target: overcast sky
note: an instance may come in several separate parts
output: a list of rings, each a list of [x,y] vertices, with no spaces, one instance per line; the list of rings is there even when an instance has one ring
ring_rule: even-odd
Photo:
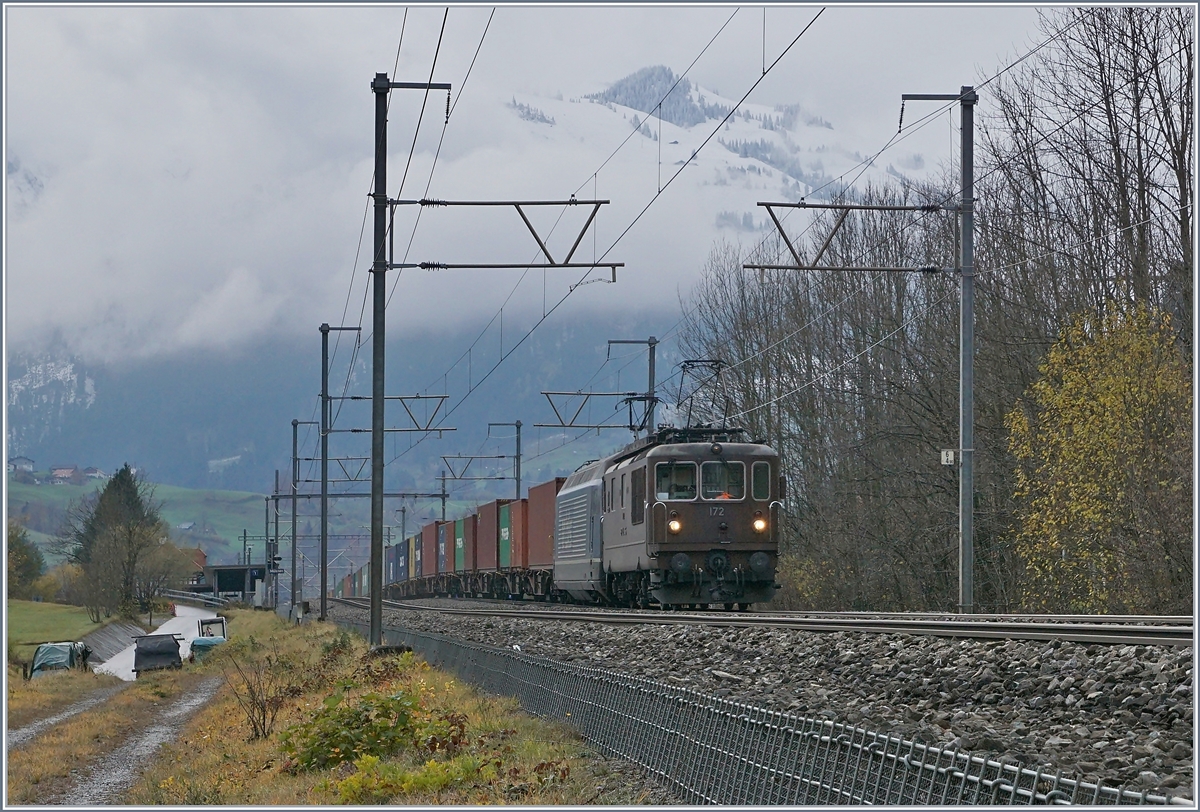
[[[96,361],[200,348],[218,351],[286,331],[309,335],[320,322],[338,323],[349,294],[348,323],[357,323],[372,230],[360,236],[372,170],[373,74],[392,71],[404,25],[396,79],[427,81],[443,18],[443,7],[397,7],[60,7],[7,5],[5,9],[5,327],[11,349],[36,348],[58,335],[70,349]],[[468,82],[461,86],[491,9],[451,7],[433,79],[453,83],[456,109],[446,132],[430,196],[569,196],[597,166],[560,148],[552,162],[538,143],[517,143],[497,118],[514,93],[574,97],[597,90],[643,66],[663,64],[681,73],[734,12],[734,7],[653,8],[498,7]],[[831,6],[749,98],[759,104],[800,103],[866,148],[881,146],[896,128],[901,92],[949,93],[990,73],[1041,40],[1035,8]],[[820,7],[775,7],[763,9],[742,7],[688,77],[728,98],[740,98],[773,61],[815,15]],[[503,277],[463,276],[441,283],[454,291],[455,302],[422,300],[439,289],[401,278],[394,303],[408,329],[446,321],[438,312],[458,307],[464,319],[484,316],[509,290]],[[656,289],[686,290],[699,270],[693,255],[670,263],[671,244],[653,230],[691,226],[648,218],[620,249],[626,264],[664,268]],[[391,99],[389,188],[397,191],[422,100],[420,92],[399,91]],[[445,115],[445,94],[432,94],[404,195],[423,192]],[[632,274],[616,286],[593,286],[580,294],[578,307],[618,307],[643,300],[646,291]],[[645,205],[646,197],[601,174],[600,197],[625,198],[630,213]],[[925,148],[934,162],[950,156],[949,130],[944,127]],[[504,244],[507,232],[466,223],[461,234]],[[704,251],[714,238],[704,219],[686,238]],[[530,239],[517,222],[510,234],[524,252]],[[675,189],[669,189],[654,207],[669,210]],[[625,224],[613,221],[605,234],[616,235]]]

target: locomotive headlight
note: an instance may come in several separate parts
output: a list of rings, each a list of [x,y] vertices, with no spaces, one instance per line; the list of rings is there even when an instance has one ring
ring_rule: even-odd
[[[670,512],[670,518],[668,522],[668,530],[673,534],[678,534],[682,528],[682,524],[679,518],[679,514],[675,511]]]
[[[762,515],[761,511],[756,511],[752,526],[755,532],[762,533],[767,529],[768,524],[766,519]]]

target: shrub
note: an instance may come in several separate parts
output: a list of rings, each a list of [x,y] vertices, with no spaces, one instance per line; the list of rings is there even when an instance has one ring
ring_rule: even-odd
[[[412,746],[414,739],[414,713],[418,705],[417,699],[409,694],[400,692],[387,696],[377,693],[367,693],[352,703],[345,702],[344,685],[327,699],[311,720],[290,727],[281,734],[282,749],[294,760],[294,768],[302,770],[324,769],[368,756],[382,757]]]
[[[476,779],[490,781],[496,777],[495,767],[474,757],[464,756],[448,761],[430,761],[414,769],[407,769],[399,765],[384,763],[374,756],[365,756],[354,763],[356,770],[353,774],[337,782],[335,786],[340,803],[357,805],[385,803],[394,797],[437,792]]]
[[[262,646],[251,636],[245,644],[235,643],[223,647],[224,661],[232,666],[233,672],[223,670],[226,681],[251,726],[251,739],[265,739],[271,734],[276,717],[285,699],[295,694],[298,665],[292,658],[281,656],[273,642],[271,652],[264,654],[261,650]]]

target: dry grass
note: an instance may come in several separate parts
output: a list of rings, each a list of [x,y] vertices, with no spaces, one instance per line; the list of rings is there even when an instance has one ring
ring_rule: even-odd
[[[14,804],[46,803],[71,787],[78,774],[86,771],[88,766],[117,748],[129,735],[155,722],[164,701],[178,697],[198,682],[198,674],[162,671],[149,673],[101,705],[72,717],[48,730],[25,747],[8,753],[7,802]]]
[[[32,680],[24,681],[20,668],[9,666],[8,678],[6,725],[9,730],[14,730],[57,713],[75,702],[96,691],[119,684],[122,680],[110,675],[96,674],[90,671],[70,670],[51,672]]]
[[[196,671],[234,674],[227,656],[253,658],[249,637],[286,657],[296,657],[293,694],[281,705],[273,736],[251,739],[251,726],[227,686],[187,726],[180,740],[167,746],[123,800],[137,805],[280,805],[358,803],[426,804],[627,804],[645,801],[639,788],[605,778],[606,762],[588,753],[574,731],[523,715],[513,700],[485,697],[411,656],[368,658],[365,642],[322,623],[296,629],[277,622],[272,614],[241,612],[232,617],[229,649],[209,659]],[[339,685],[345,689],[347,703],[369,692],[388,694],[402,691],[418,699],[417,717],[429,721],[455,712],[465,716],[465,735],[450,752],[416,743],[377,762],[364,759],[328,770],[306,771],[297,768],[281,747],[280,732],[312,718]]]

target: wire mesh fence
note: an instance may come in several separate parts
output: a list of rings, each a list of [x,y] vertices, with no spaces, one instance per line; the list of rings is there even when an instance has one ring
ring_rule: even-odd
[[[384,628],[384,643],[409,646],[426,661],[489,693],[515,697],[529,714],[572,725],[599,751],[637,763],[676,788],[688,803],[731,805],[805,805],[882,804],[900,805],[1167,804],[1168,798],[1066,777],[1054,772],[938,748],[847,725],[764,709],[608,670],[552,660],[523,653],[394,628]],[[364,634],[366,625],[346,623]]]

